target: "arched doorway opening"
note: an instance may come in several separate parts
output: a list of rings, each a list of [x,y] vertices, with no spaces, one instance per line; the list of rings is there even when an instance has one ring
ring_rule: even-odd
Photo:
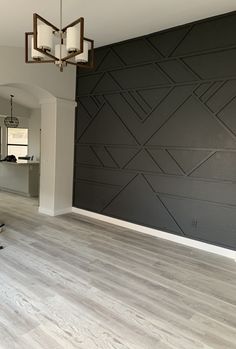
[[[24,108],[18,108],[21,113],[25,110],[30,110],[29,117],[22,121],[22,128],[32,117],[36,118],[32,121],[38,125],[33,132],[29,129],[29,139],[33,140],[30,145],[31,149],[39,149],[38,153],[33,159],[40,162],[39,211],[44,214],[55,215],[71,212],[72,204],[73,164],[74,140],[74,132],[75,102],[73,101],[56,97],[46,90],[34,85],[19,83],[2,83],[0,86],[0,99],[2,92],[3,98],[9,95],[9,92],[15,94],[16,98],[16,104]],[[6,129],[3,141],[5,144],[5,154],[7,154],[7,148]],[[40,118],[40,124],[34,120],[39,116]],[[29,155],[35,155],[32,150]],[[38,144],[34,143],[38,138]],[[1,186],[1,177],[0,179],[0,188]]]
[[[42,101],[52,99],[54,96],[44,89],[33,85],[18,83],[6,83],[0,85],[0,115],[1,139],[1,159],[4,159],[8,156],[13,155],[16,157],[18,166],[10,166],[5,162],[1,164],[0,173],[0,189],[24,196],[26,196],[38,198],[38,206],[40,202],[40,167],[42,154],[41,153],[41,107]],[[13,111],[14,115],[19,119],[19,125],[16,129],[12,128],[7,128],[4,123],[4,119],[9,113],[10,106],[8,105],[9,95],[14,95]],[[22,160],[23,156],[29,160]]]

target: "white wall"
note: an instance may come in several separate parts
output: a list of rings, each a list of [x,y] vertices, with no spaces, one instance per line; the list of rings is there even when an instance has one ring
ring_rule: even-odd
[[[74,149],[74,134],[75,112],[75,103],[66,101],[65,100],[57,99],[57,111],[56,150],[56,163],[55,200],[55,207],[54,212],[55,214],[66,213],[71,211],[72,204],[73,182],[73,177]]]
[[[31,112],[29,120],[29,146],[28,155],[33,156],[35,161],[39,161],[40,159],[40,139],[41,119],[41,110],[39,109],[33,109]]]
[[[73,66],[69,66],[64,69],[64,72],[60,72],[58,67],[53,64],[26,64],[24,60],[25,58],[24,48],[6,47],[0,46],[0,55],[1,59],[0,70],[0,84],[24,84],[30,87],[29,91],[33,93],[38,93],[38,97],[41,99],[50,97],[49,95],[65,99],[74,100],[75,96],[75,88],[76,68]],[[39,90],[34,91],[34,87],[43,89],[46,91],[41,91],[41,96]],[[47,96],[46,90],[48,94]]]
[[[56,144],[56,104],[54,99],[49,100],[41,106],[41,153],[40,176],[40,212],[53,215],[55,204],[55,170],[56,166],[55,162]],[[41,176],[42,172],[48,175],[46,176]]]
[[[0,47],[0,55],[1,59],[0,72],[0,84],[18,87],[36,96],[41,106],[41,159],[40,182],[40,208],[42,212],[52,215],[62,213],[72,207],[73,166],[74,130],[75,106],[75,91],[76,69],[73,65],[65,68],[63,73],[53,64],[26,64],[24,61],[24,48]],[[47,103],[48,98],[55,101],[52,103]],[[67,150],[62,153],[63,148]],[[62,127],[66,127],[64,132]]]
[[[42,112],[41,117],[41,173],[47,173],[47,177],[40,175],[40,212],[50,215],[56,215],[71,212],[72,202],[73,178],[74,141],[74,126],[75,102],[70,102],[66,100],[56,98],[52,98],[44,102],[41,107]]]
[[[14,116],[19,117],[29,117],[31,112],[29,108],[23,106],[13,101],[13,112]],[[9,99],[7,99],[0,97],[0,115],[7,116],[11,115],[10,114],[10,97],[9,95]],[[0,79],[1,81],[1,77]]]

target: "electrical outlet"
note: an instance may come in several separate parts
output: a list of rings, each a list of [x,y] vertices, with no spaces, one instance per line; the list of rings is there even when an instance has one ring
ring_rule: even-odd
[[[197,225],[198,223],[196,218],[193,218],[192,221],[192,226],[196,228],[197,228]]]

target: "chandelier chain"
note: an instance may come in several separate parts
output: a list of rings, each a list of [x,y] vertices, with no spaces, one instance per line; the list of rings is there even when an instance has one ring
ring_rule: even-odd
[[[60,0],[60,62],[62,58],[62,0]]]
[[[60,0],[60,29],[62,32],[62,0]]]
[[[11,100],[10,99],[11,109],[11,119],[12,121],[13,111],[13,97],[15,96],[11,95],[10,94]]]

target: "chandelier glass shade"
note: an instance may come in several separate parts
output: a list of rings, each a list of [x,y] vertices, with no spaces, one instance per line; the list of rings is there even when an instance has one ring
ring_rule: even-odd
[[[84,37],[84,17],[79,18],[65,27],[62,27],[62,0],[60,0],[60,28],[58,28],[48,21],[36,13],[33,14],[33,32],[25,32],[25,63],[54,63],[59,66],[61,72],[67,64],[75,65],[81,68],[93,68],[94,62],[94,41],[88,38]]]
[[[19,125],[19,120],[18,118],[13,116],[13,99],[14,95],[10,95],[10,116],[5,117],[4,120],[4,125],[8,128],[17,128]]]

